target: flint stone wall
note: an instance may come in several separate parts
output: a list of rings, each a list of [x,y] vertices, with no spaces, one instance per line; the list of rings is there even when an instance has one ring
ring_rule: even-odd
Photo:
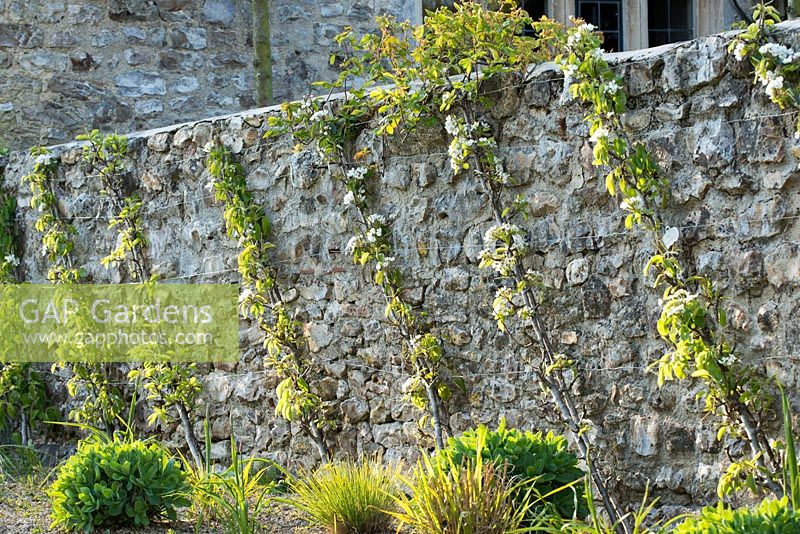
[[[253,57],[251,0],[0,0],[0,146],[22,148],[37,143],[63,143],[92,128],[125,131],[161,126],[256,107]],[[329,55],[338,49],[332,38],[349,25],[361,33],[374,29],[374,16],[389,13],[401,19],[414,19],[414,3],[404,0],[271,0],[270,5],[270,39],[272,48],[274,101],[300,98],[311,90],[310,81],[334,78],[336,74],[329,64]]]
[[[559,348],[585,368],[574,387],[581,399],[597,454],[616,468],[617,488],[628,500],[636,502],[649,479],[666,505],[696,505],[710,500],[725,460],[712,423],[704,419],[691,381],[659,388],[645,368],[665,350],[655,331],[659,295],[643,281],[641,271],[651,252],[647,237],[624,230],[621,212],[605,191],[603,179],[591,165],[592,156],[581,104],[560,102],[563,83],[559,71],[546,64],[522,87],[499,81],[488,119],[494,126],[509,169],[522,183],[516,190],[531,199],[531,218],[526,225],[533,251],[529,266],[542,272],[550,291],[544,308]],[[352,264],[342,252],[352,232],[351,215],[343,207],[344,192],[310,150],[294,155],[290,139],[262,140],[267,116],[276,111],[266,109],[131,135],[130,176],[145,202],[149,255],[156,271],[175,282],[236,282],[236,244],[225,236],[221,207],[210,198],[203,146],[217,136],[237,154],[247,169],[249,185],[274,221],[275,263],[306,326],[311,354],[321,370],[317,385],[339,423],[331,444],[338,455],[381,452],[388,458],[414,458],[418,447],[417,413],[401,399],[406,375],[398,359],[398,340],[382,323],[383,302],[368,273]],[[667,220],[678,228],[698,271],[713,277],[732,298],[730,309],[740,357],[764,362],[795,394],[800,383],[797,315],[800,310],[800,227],[797,222],[800,145],[792,136],[794,115],[781,114],[752,83],[747,68],[725,54],[727,35],[617,56],[631,100],[624,121],[635,137],[646,140],[673,183]],[[455,432],[505,416],[511,426],[561,429],[535,383],[527,361],[536,354],[519,349],[497,331],[489,310],[496,283],[475,264],[483,233],[492,222],[487,204],[470,175],[453,177],[446,152],[448,140],[441,127],[383,141],[364,136],[362,142],[373,147],[385,171],[373,188],[376,212],[389,215],[398,244],[398,263],[408,278],[408,298],[428,311],[446,339],[445,355],[454,375],[463,376],[469,389],[448,403],[450,426]],[[208,369],[200,415],[209,407],[215,456],[224,457],[231,431],[246,452],[276,455],[281,461],[313,463],[314,449],[295,427],[274,416],[276,377],[264,371],[259,332],[243,321],[243,351],[240,363]],[[95,283],[127,280],[119,270],[106,271],[98,262],[114,245],[97,179],[83,172],[75,144],[53,148],[61,158],[59,206],[78,228],[77,258]],[[41,283],[45,270],[27,191],[20,189],[25,280]],[[12,154],[6,170],[6,187],[16,188],[33,163],[20,152]],[[783,24],[782,41],[800,48],[800,24]]]

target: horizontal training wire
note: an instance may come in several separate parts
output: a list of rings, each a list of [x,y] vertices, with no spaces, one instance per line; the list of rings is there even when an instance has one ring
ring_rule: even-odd
[[[642,235],[648,231],[638,229],[603,233],[593,233],[583,236],[567,236],[545,240],[540,243],[531,243],[530,246],[536,250],[545,247],[551,247],[562,243],[585,240],[598,240],[613,237],[625,237],[635,233]],[[440,251],[478,251],[483,249],[486,245],[478,244],[467,244],[442,245],[437,242],[422,240],[414,243],[408,243],[394,247],[394,251],[402,256],[418,249],[418,245],[423,243],[435,248]],[[776,223],[800,219],[800,215],[790,215],[767,221],[759,218],[747,219],[732,217],[718,222],[676,226],[678,230],[692,230],[722,226],[729,222],[746,223]],[[318,259],[337,255],[342,252],[327,252],[301,254],[294,258],[271,260],[270,265],[296,264],[305,259]],[[238,272],[238,268],[226,269],[161,278],[160,281],[181,280],[205,277],[234,272]],[[715,236],[713,240],[724,239],[733,239],[752,236],[754,234],[737,232],[722,236]]]
[[[398,370],[375,367],[362,362],[349,360],[329,362],[343,364],[357,370],[365,370],[380,374],[402,377],[410,377],[411,373]],[[483,378],[503,376],[531,374],[536,371],[532,368],[527,369],[507,370],[492,372],[460,373],[447,373],[452,378]],[[207,380],[213,380],[218,377],[231,378],[239,378],[257,375],[263,375],[276,374],[273,369],[263,369],[240,372],[228,372],[215,369],[202,377]],[[618,366],[598,367],[585,367],[577,366],[577,372],[615,372],[646,371],[651,369],[651,365],[622,365]],[[800,354],[795,355],[789,354],[782,354],[756,358],[754,363],[776,361],[800,361]],[[60,373],[40,369],[40,373],[47,374],[61,378],[66,378]],[[109,385],[130,385],[131,381],[121,381],[111,381]],[[114,363],[133,363],[131,362],[110,362]],[[469,362],[475,364],[479,364],[482,362]]]

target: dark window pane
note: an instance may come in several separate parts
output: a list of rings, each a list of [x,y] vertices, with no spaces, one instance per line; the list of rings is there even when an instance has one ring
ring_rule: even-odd
[[[654,47],[670,43],[669,34],[667,31],[654,31],[650,30],[649,33],[649,46]]]
[[[598,18],[597,13],[597,4],[593,2],[591,3],[581,3],[579,13],[579,17],[590,23],[596,24]]]
[[[601,30],[605,31],[610,30],[614,31],[619,30],[619,6],[612,4],[600,4],[600,21],[598,25]]]
[[[577,0],[576,4],[579,17],[594,25],[603,33],[604,37],[603,49],[607,51],[618,51],[622,50],[621,34],[622,6],[622,0]]]
[[[673,29],[684,29],[688,30],[692,28],[692,17],[691,0],[672,0],[670,3],[670,27]]]
[[[423,14],[428,11],[434,11],[443,6],[449,9],[453,9],[454,0],[422,0]]]
[[[693,37],[692,31],[684,30],[682,31],[672,31],[670,34],[670,42],[677,42],[691,40]]]
[[[669,24],[668,4],[669,0],[649,0],[648,5],[648,21],[650,29],[666,29]]]
[[[526,11],[531,18],[538,21],[542,16],[547,14],[546,9],[546,0],[523,0],[521,3],[522,8]]]
[[[610,52],[617,52],[621,50],[619,38],[619,33],[616,32],[612,33],[604,32],[604,37],[603,50]]]

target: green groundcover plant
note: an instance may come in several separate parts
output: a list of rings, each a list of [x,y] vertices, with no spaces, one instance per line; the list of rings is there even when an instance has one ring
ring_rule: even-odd
[[[788,500],[785,498],[780,500],[768,499],[753,508],[747,508],[729,509],[722,502],[715,506],[710,506],[703,509],[698,516],[687,519],[674,530],[675,534],[800,534],[800,513],[789,506]]]
[[[516,494],[518,501],[527,498],[529,492],[535,499],[531,511],[537,514],[548,506],[563,518],[584,517],[588,512],[583,498],[584,492],[583,481],[585,474],[577,465],[577,456],[568,450],[567,440],[562,436],[551,433],[521,431],[517,429],[508,429],[504,418],[494,432],[483,425],[465,432],[461,436],[449,439],[447,447],[438,453],[437,460],[445,465],[449,464],[462,465],[466,460],[473,464],[477,457],[478,443],[483,441],[481,456],[485,462],[490,462],[499,467],[506,466],[508,476],[522,484]]]
[[[57,478],[48,491],[52,504],[53,527],[62,526],[73,531],[91,532],[101,526],[147,526],[153,520],[163,519],[176,520],[176,507],[188,506],[186,476],[180,464],[158,445],[141,442],[115,440],[94,440],[81,443],[76,454],[69,458],[59,471]]]

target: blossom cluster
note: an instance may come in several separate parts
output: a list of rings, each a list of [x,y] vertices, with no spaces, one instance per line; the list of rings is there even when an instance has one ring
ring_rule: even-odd
[[[790,48],[780,44],[774,43],[766,43],[759,48],[759,52],[763,55],[768,55],[773,57],[778,62],[785,65],[790,64],[800,58],[800,53],[794,51]]]
[[[345,195],[343,202],[345,206],[354,205],[358,206],[364,203],[366,194],[366,190],[364,183],[366,177],[369,171],[368,167],[360,166],[349,169],[346,173],[348,191]]]
[[[567,40],[567,46],[574,47],[578,45],[589,36],[593,33],[596,28],[594,25],[584,22],[583,23],[576,25],[569,33]]]
[[[484,236],[484,248],[478,255],[481,267],[492,267],[499,275],[504,277],[511,276],[514,269],[527,251],[527,247],[524,231],[515,225],[508,223],[503,223],[489,228]]]
[[[776,74],[776,72],[768,70],[763,74],[758,73],[759,80],[765,88],[766,94],[772,99],[776,97],[778,91],[784,87],[784,77],[780,75]]]
[[[451,167],[454,173],[457,174],[462,170],[470,168],[467,161],[473,152],[473,147],[477,141],[471,137],[475,126],[474,124],[466,124],[463,120],[457,119],[451,115],[446,118],[445,125],[445,131],[453,137],[448,150]]]
[[[12,252],[4,257],[4,262],[9,265],[13,267],[17,267],[20,265],[20,261]]]

